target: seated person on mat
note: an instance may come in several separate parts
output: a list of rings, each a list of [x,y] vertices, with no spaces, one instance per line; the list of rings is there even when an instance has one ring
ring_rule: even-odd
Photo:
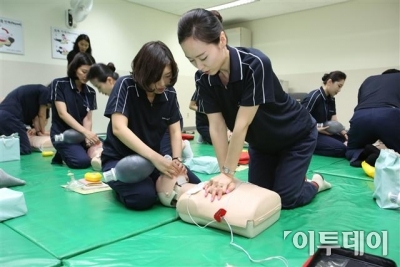
[[[152,163],[156,168],[150,176],[136,183],[126,183],[116,180],[107,183],[114,191],[118,200],[129,209],[142,210],[151,208],[157,202],[157,195],[155,187],[155,183],[161,173],[171,177],[179,174],[184,167],[180,160],[182,151],[182,140],[180,124],[180,114],[176,91],[172,86],[176,83],[178,72],[177,65],[169,48],[161,41],[145,43],[132,61],[132,75],[121,77],[117,80],[109,98],[104,115],[110,119],[107,131],[107,136],[103,144],[103,151],[101,157],[103,172],[107,171],[115,167],[119,161],[131,155],[138,154]],[[161,141],[168,128],[170,135],[173,161],[169,160],[159,153]],[[188,173],[190,183],[198,183],[201,181],[195,176]]]
[[[119,77],[119,73],[115,72],[116,69],[113,63],[110,62],[106,65],[102,63],[97,63],[92,65],[87,75],[87,79],[99,90],[99,92],[105,95],[110,96],[111,93],[116,82]],[[102,147],[99,146],[95,149],[93,149],[91,164],[93,169],[96,171],[101,171],[102,169],[101,157]],[[167,130],[160,144],[160,151],[162,155],[170,155],[172,154],[170,138]],[[190,144],[188,140],[184,140],[182,143],[182,149],[183,147],[182,155],[183,159],[189,158],[193,157],[193,153],[191,149]],[[181,116],[180,122],[181,130],[183,127],[183,120]]]
[[[50,91],[48,87],[40,84],[23,85],[10,92],[0,104],[0,135],[6,135],[8,136],[14,133],[18,133],[20,140],[20,155],[31,154],[31,147],[28,134],[46,135],[45,128],[48,115],[49,101],[49,97]],[[35,122],[34,128],[35,129],[27,132],[26,125],[31,125]]]
[[[60,164],[64,161],[69,168],[82,169],[90,166],[91,159],[87,152],[90,147],[98,144],[100,141],[96,134],[92,130],[92,110],[97,109],[96,98],[96,94],[95,90],[86,84],[87,80],[86,76],[91,66],[95,61],[91,55],[84,53],[78,53],[74,58],[68,68],[68,77],[59,78],[54,80],[51,84],[52,118],[52,122],[50,134],[53,145],[56,150],[56,153],[52,160],[52,164]],[[69,129],[73,129],[79,132],[85,136],[85,141],[77,144],[71,144],[60,142],[55,142],[54,136],[62,133]]]
[[[199,111],[198,107],[201,103],[200,104],[201,100],[199,98],[199,90],[197,86],[196,89],[191,99],[189,107],[190,109],[195,111],[196,113],[196,130],[198,131],[199,135],[198,141],[199,143],[203,143],[212,144],[209,128],[209,122],[206,114]]]
[[[322,78],[323,84],[320,88],[312,91],[300,102],[310,113],[317,122],[317,126],[318,134],[317,143],[314,154],[318,155],[336,157],[344,157],[346,152],[346,147],[347,135],[345,130],[343,130],[339,133],[333,134],[327,131],[328,126],[323,127],[323,124],[329,121],[337,121],[335,97],[341,90],[346,80],[346,74],[340,71],[333,71],[328,74],[324,74]]]
[[[317,135],[316,122],[303,107],[283,91],[279,81],[272,69],[270,59],[260,51],[252,48],[238,48],[228,46],[220,15],[203,9],[194,9],[181,16],[178,26],[178,40],[187,58],[198,70],[196,74],[196,86],[200,88],[200,97],[203,103],[200,107],[201,111],[207,113],[212,141],[220,167],[221,173],[210,180],[205,188],[207,193],[213,194],[212,200],[234,190],[234,174],[243,148],[244,140],[248,142],[250,159],[248,181],[261,187],[274,191],[280,195],[283,208],[289,209],[305,205],[312,201],[316,194],[332,186],[316,173],[310,182],[305,179],[316,143]],[[232,130],[232,136],[228,145],[226,129]]]
[[[371,145],[378,139],[383,142],[387,148],[400,152],[400,129],[399,125],[400,121],[400,71],[395,69],[391,69],[384,72],[380,75],[370,76],[362,83],[358,93],[358,103],[354,110],[354,113],[350,121],[350,128],[348,134],[349,137],[346,158],[350,161],[350,165],[356,167],[360,167],[363,160],[367,159],[370,154],[377,154],[377,149]]]

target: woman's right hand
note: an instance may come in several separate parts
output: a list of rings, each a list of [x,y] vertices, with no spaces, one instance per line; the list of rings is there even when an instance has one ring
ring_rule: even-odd
[[[91,131],[87,131],[83,134],[85,135],[85,140],[87,145],[90,146],[94,145],[99,143],[100,141],[97,135],[98,134],[96,134]]]
[[[330,127],[328,126],[324,126],[326,127],[317,127],[318,132],[322,134],[329,135],[333,135],[325,130],[327,129]]]
[[[155,166],[159,171],[167,176],[172,179],[172,178],[177,176],[181,171],[180,169],[172,160],[165,158],[160,155],[153,163]]]
[[[205,196],[206,198],[208,194],[211,194],[211,202],[213,202],[216,196],[218,200],[220,200],[223,194],[227,194],[231,192],[235,189],[236,185],[235,186],[234,178],[222,173],[216,176],[215,176],[206,183],[204,187],[205,192]]]

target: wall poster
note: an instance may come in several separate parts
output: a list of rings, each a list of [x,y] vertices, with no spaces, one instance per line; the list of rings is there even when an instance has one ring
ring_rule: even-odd
[[[17,20],[0,17],[0,52],[6,53],[19,54],[24,55],[24,42],[23,27],[22,22]]]
[[[74,43],[76,39],[81,33],[66,29],[62,29],[53,27],[51,29],[52,35],[51,33],[52,47],[52,58],[59,59],[65,59],[67,58],[67,54],[73,49]]]

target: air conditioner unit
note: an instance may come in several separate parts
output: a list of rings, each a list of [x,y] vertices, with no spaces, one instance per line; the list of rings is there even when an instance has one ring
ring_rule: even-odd
[[[251,30],[241,27],[236,27],[238,28],[234,28],[226,29],[225,32],[228,38],[228,45],[234,47],[249,47],[253,46],[251,41],[252,35]]]

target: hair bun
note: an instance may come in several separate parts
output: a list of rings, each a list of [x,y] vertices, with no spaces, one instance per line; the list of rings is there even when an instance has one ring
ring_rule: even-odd
[[[109,67],[114,73],[116,69],[114,64],[111,62],[110,61],[107,65],[108,69]]]
[[[221,15],[218,11],[214,10],[209,11],[218,18],[221,23],[223,22],[223,19]]]
[[[328,81],[330,74],[329,73],[325,73],[322,78],[323,83],[324,82]]]

